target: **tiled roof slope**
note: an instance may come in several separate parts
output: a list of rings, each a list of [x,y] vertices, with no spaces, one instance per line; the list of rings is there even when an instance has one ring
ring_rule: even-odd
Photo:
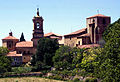
[[[18,42],[16,45],[16,47],[33,47],[33,41],[21,41],[23,42]]]
[[[11,51],[13,52],[10,52],[6,55],[9,56],[22,56],[22,54],[16,54],[16,51]]]
[[[99,14],[92,16],[87,18],[87,19],[91,18],[100,17],[108,17],[110,16],[106,16],[101,14]]]
[[[60,36],[62,35],[55,34],[51,32],[43,35],[45,36],[45,37],[53,35]]]
[[[78,34],[86,30],[88,28],[84,28],[79,30],[66,35],[63,36],[65,36]]]
[[[88,33],[84,34],[83,34],[77,37],[90,37],[90,34]]]
[[[9,36],[4,38],[1,40],[12,39],[17,39],[18,41],[18,39],[12,36]]]

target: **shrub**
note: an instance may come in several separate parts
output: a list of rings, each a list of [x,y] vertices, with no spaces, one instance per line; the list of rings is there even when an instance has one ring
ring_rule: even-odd
[[[76,78],[72,81],[75,82],[79,82],[81,81],[77,78]]]
[[[92,78],[91,82],[97,82],[97,78]]]
[[[12,70],[12,72],[14,72],[18,74],[22,73],[26,73],[31,72],[32,68],[30,67],[13,67]]]
[[[87,82],[97,82],[97,79],[95,78],[88,78],[84,81]]]
[[[86,82],[90,82],[90,78],[88,78],[84,81]]]

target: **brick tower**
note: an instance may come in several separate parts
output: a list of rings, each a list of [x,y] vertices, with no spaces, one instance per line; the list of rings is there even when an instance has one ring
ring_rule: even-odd
[[[109,16],[105,16],[101,14],[96,14],[98,15],[95,15],[86,19],[87,21],[87,25],[86,23],[87,27],[87,31],[90,35],[90,37],[91,43],[95,43],[95,44],[100,42],[102,39],[102,35],[105,29],[110,23],[110,17]]]
[[[38,40],[44,36],[43,27],[43,21],[44,21],[42,17],[43,16],[39,16],[39,8],[37,8],[37,16],[34,16],[32,20],[33,20],[33,38],[32,39],[33,43],[33,47],[36,48],[37,46]]]

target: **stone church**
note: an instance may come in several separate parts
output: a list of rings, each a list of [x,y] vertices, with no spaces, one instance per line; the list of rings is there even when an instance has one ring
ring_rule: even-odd
[[[22,63],[26,63],[30,61],[31,60],[31,56],[34,54],[35,54],[37,47],[37,43],[40,38],[45,37],[49,38],[53,39],[51,38],[56,38],[58,41],[62,39],[62,36],[60,35],[55,34],[51,32],[52,33],[48,33],[44,35],[43,26],[43,21],[44,21],[43,17],[39,15],[39,8],[37,8],[37,16],[34,16],[32,20],[33,21],[33,25],[34,29],[33,30],[33,34],[32,34],[33,36],[31,40],[32,41],[24,41],[20,42],[19,39],[15,38],[12,33],[11,31],[9,34],[9,36],[2,39],[2,45],[3,47],[7,47],[10,51],[7,55],[9,57],[11,57],[14,61],[12,63],[13,66],[17,66],[18,64],[18,66],[22,64]]]
[[[84,28],[79,30],[66,35],[64,35],[64,45],[67,45],[72,47],[87,48],[96,47],[100,46],[102,39],[102,35],[106,27],[110,24],[111,20],[112,19],[108,16],[102,15],[103,14],[99,14],[86,18],[86,28]]]
[[[37,16],[34,16],[32,20],[33,22],[33,34],[32,32],[33,37],[32,37],[31,41],[24,41],[20,42],[19,39],[15,38],[12,33],[11,31],[9,34],[10,35],[2,39],[2,45],[3,47],[7,47],[10,51],[7,55],[7,56],[12,58],[14,61],[12,63],[13,66],[18,66],[24,63],[26,63],[30,61],[31,60],[31,56],[34,54],[35,54],[37,47],[37,43],[40,38],[45,37],[53,39],[57,39],[60,45],[67,45],[72,47],[85,48],[97,47],[101,45],[99,45],[101,40],[102,40],[102,35],[105,29],[105,27],[107,27],[110,23],[110,18],[109,16],[105,16],[100,14],[90,17],[86,19],[86,28],[81,29],[77,31],[73,32],[69,34],[64,35],[64,39],[62,39],[62,36],[57,34],[52,33],[52,32],[45,34],[44,35],[43,26],[43,21],[44,21],[43,17],[39,15],[39,8],[37,8]]]

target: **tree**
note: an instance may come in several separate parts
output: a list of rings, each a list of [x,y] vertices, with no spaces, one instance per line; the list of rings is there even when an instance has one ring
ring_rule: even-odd
[[[11,70],[11,61],[8,57],[4,56],[10,51],[8,49],[4,47],[0,47],[0,74],[5,73],[3,72],[7,72]]]
[[[96,70],[96,76],[102,79],[104,80],[102,81],[109,82],[119,82],[120,80],[120,18],[119,20],[108,26],[106,30],[103,35],[103,37],[106,43],[102,52],[97,58],[98,62],[99,62],[97,67],[96,68],[97,72]]]
[[[96,67],[98,63],[99,62],[95,61],[98,55],[101,53],[102,49],[103,48],[89,48],[91,49],[87,49],[87,50],[83,52],[83,58],[81,64],[82,69],[86,69],[84,70],[89,73],[93,73],[95,68],[95,65]]]
[[[84,53],[85,49],[80,49],[75,47],[75,48],[72,49],[71,53],[73,57],[71,58],[73,58],[72,61],[72,67],[75,68],[79,68],[79,66],[82,61],[83,57],[83,51]]]
[[[26,41],[24,38],[24,36],[23,31],[20,38],[20,42],[25,41]]]
[[[54,58],[53,56],[54,67],[59,70],[61,69],[65,70],[63,69],[67,69],[71,68],[72,60],[72,54],[71,56],[70,51],[73,49],[68,46],[63,46],[59,48],[56,52]]]
[[[4,47],[0,47],[0,55],[5,55],[9,52],[8,48]]]
[[[33,66],[34,65],[37,66],[38,64],[42,66],[53,66],[52,58],[55,54],[56,50],[60,47],[59,46],[57,39],[42,38],[41,38],[38,42],[37,50],[35,56],[34,54],[33,58],[31,62]]]

